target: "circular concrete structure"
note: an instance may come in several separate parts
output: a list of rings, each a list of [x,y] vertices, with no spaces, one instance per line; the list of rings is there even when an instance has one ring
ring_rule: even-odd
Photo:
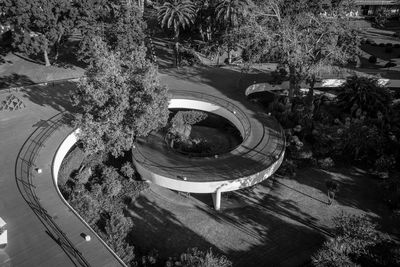
[[[257,184],[272,175],[279,167],[284,157],[285,141],[283,130],[276,120],[262,112],[248,114],[236,105],[226,99],[206,94],[189,91],[169,91],[172,95],[169,108],[178,108],[199,110],[214,113],[230,121],[241,133],[244,142],[228,153],[213,157],[195,158],[180,154],[174,151],[162,140],[154,135],[138,139],[132,150],[135,167],[144,179],[163,187],[179,191],[194,193],[218,193],[231,191]]]

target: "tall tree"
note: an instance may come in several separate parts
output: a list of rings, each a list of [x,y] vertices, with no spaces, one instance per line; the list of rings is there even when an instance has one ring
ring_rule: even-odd
[[[104,0],[97,0],[93,1],[76,1],[75,6],[78,11],[77,27],[81,30],[83,37],[80,54],[82,59],[89,62],[93,57],[93,41],[96,36],[100,36],[112,50],[120,52],[123,55],[128,55],[140,45],[144,42],[145,37],[144,32],[145,26],[140,9],[135,2],[126,3],[121,0],[114,0],[110,1]]]
[[[323,69],[343,66],[357,54],[357,47],[358,41],[356,30],[352,27],[351,23],[344,13],[338,14],[339,9],[329,9],[330,15],[335,11],[335,16],[325,15],[314,10],[320,10],[311,8],[309,10],[306,6],[295,12],[284,11],[280,21],[272,17],[254,17],[245,25],[240,29],[241,39],[244,46],[248,48],[250,61],[258,61],[263,58],[269,60],[277,61],[289,70],[290,88],[289,96],[292,98],[298,88],[301,81],[307,81],[310,85],[310,98],[312,98],[313,90],[318,75]]]
[[[62,38],[73,30],[76,12],[72,7],[72,1],[66,0],[4,0],[0,2],[0,11],[8,24],[13,27],[13,45],[21,51],[29,55],[42,53],[46,67],[50,65],[49,53],[52,49],[56,49],[62,40]]]
[[[171,27],[174,31],[175,45],[175,50],[176,64],[178,67],[179,49],[179,37],[181,28],[184,29],[190,25],[194,22],[195,14],[195,5],[189,0],[169,0],[162,5],[158,10],[158,19],[161,25],[161,27],[170,29]]]
[[[215,8],[216,17],[219,22],[223,23],[225,30],[225,34],[224,39],[228,41],[226,43],[228,54],[228,62],[231,63],[231,50],[233,50],[236,40],[231,33],[234,29],[238,27],[239,24],[243,19],[246,14],[249,7],[250,2],[247,0],[220,0]]]
[[[86,73],[86,79],[82,80],[73,96],[75,105],[83,108],[82,115],[77,121],[77,125],[81,130],[81,136],[87,152],[92,153],[99,151],[111,152],[115,156],[122,155],[126,150],[130,149],[137,136],[144,136],[166,124],[168,117],[168,104],[167,89],[159,84],[157,76],[157,69],[145,59],[145,50],[143,46],[138,47],[128,56],[123,57],[117,52],[112,52],[100,38],[95,38],[94,59]]]

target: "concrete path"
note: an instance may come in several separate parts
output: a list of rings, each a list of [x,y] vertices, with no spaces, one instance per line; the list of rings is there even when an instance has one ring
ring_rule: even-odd
[[[26,105],[25,109],[18,111],[0,113],[0,164],[1,168],[0,181],[0,215],[7,222],[8,236],[8,245],[4,250],[0,250],[0,266],[50,266],[118,266],[119,264],[113,256],[74,214],[70,212],[57,194],[50,170],[54,154],[60,143],[71,130],[71,128],[63,127],[51,129],[56,121],[48,121],[48,119],[69,107],[63,98],[71,86],[59,87],[61,88],[34,88],[35,92],[25,92],[15,93]],[[28,174],[31,162],[43,170],[40,175],[36,173],[31,178]],[[90,234],[93,239],[89,242],[85,242],[80,233]],[[45,141],[45,145],[41,146],[42,141]],[[37,98],[41,94],[43,98]]]

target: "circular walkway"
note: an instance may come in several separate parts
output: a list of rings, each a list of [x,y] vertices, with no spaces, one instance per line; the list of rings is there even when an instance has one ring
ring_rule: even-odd
[[[228,98],[188,90],[170,91],[172,100],[192,100],[203,101],[226,109],[237,117],[239,121],[237,127],[241,132],[244,140],[240,145],[230,152],[216,157],[201,157],[194,158],[177,153],[169,148],[165,141],[155,134],[138,140],[133,150],[133,156],[136,167],[143,178],[165,187],[176,190],[197,193],[214,193],[218,188],[222,188],[220,192],[231,191],[250,186],[268,178],[279,167],[284,155],[285,141],[283,130],[276,120],[255,107],[251,110],[240,103],[234,103]],[[243,93],[242,102],[247,101]]]

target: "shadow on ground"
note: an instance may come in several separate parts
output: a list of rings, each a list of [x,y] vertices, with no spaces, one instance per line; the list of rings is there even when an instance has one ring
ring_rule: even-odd
[[[67,111],[72,112],[76,111],[72,104],[70,96],[71,92],[76,88],[76,83],[70,82],[64,82],[66,83],[55,84],[51,84],[40,86],[34,86],[27,88],[22,89],[21,92],[23,92],[25,97],[26,97],[32,102],[41,106],[49,106],[59,111]]]

